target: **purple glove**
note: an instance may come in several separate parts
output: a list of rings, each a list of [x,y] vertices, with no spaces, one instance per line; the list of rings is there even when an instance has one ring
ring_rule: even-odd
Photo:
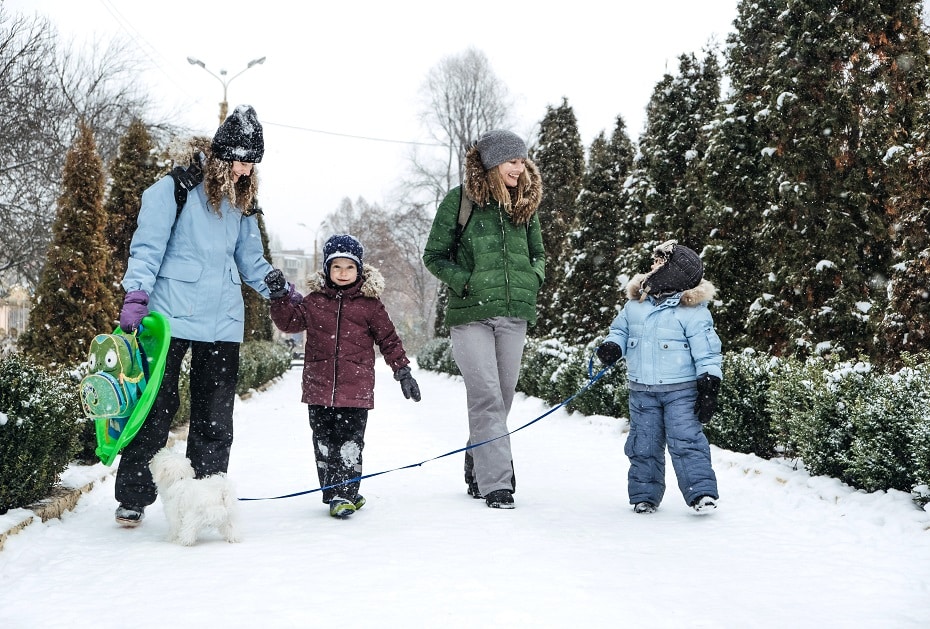
[[[121,329],[125,332],[135,332],[139,327],[143,318],[150,313],[147,306],[149,298],[148,294],[142,290],[135,290],[127,293],[124,299],[124,303],[120,314],[119,323]]]

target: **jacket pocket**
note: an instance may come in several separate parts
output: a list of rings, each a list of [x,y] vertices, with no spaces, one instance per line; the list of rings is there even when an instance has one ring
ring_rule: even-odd
[[[174,261],[169,260],[164,262],[158,273],[157,282],[157,291],[164,295],[158,300],[164,304],[168,315],[176,317],[188,317],[194,314],[197,301],[197,283],[201,276],[203,270],[201,265],[195,263]]]
[[[660,339],[656,341],[659,354],[658,363],[656,367],[656,372],[661,379],[668,379],[679,380],[686,379],[694,373],[693,359],[691,353],[690,342],[677,339]]]
[[[234,321],[244,321],[245,317],[244,303],[242,295],[242,280],[237,268],[231,268],[229,274],[231,285],[231,290],[226,298],[227,304],[226,312]]]

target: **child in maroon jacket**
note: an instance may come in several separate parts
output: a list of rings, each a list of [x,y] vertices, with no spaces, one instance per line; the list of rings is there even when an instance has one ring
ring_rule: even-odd
[[[366,500],[358,493],[362,471],[362,454],[368,410],[373,407],[375,343],[399,382],[405,398],[421,401],[419,387],[412,375],[402,343],[380,298],[385,280],[377,269],[362,264],[363,245],[351,235],[334,235],[323,246],[323,270],[308,281],[309,294],[302,296],[287,283],[281,271],[276,269],[266,275],[265,282],[271,292],[271,317],[277,327],[286,334],[307,331],[302,382],[302,401],[308,405],[318,475],[324,503],[329,504],[331,516],[345,518],[362,507]]]

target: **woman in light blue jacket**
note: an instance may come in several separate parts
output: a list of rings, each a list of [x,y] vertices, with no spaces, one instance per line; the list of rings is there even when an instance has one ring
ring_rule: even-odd
[[[656,249],[653,267],[649,273],[635,276],[627,287],[628,302],[612,323],[606,340],[597,350],[598,359],[609,366],[622,357],[626,359],[630,393],[629,403],[630,429],[624,450],[631,462],[628,477],[629,499],[636,513],[654,513],[661,502],[665,491],[665,449],[667,445],[681,492],[686,502],[700,514],[715,510],[718,497],[716,478],[711,463],[709,444],[701,426],[712,417],[722,376],[721,342],[715,331],[707,302],[714,297],[715,287],[703,277],[703,265],[695,251],[669,240]]]
[[[163,381],[153,406],[137,435],[123,450],[116,480],[117,522],[125,526],[136,526],[143,520],[145,507],[155,501],[156,490],[148,465],[152,456],[166,444],[170,423],[179,406],[178,381],[183,357],[191,349],[191,419],[186,451],[198,478],[227,471],[233,436],[232,414],[238,375],[239,348],[244,332],[244,306],[241,291],[242,280],[265,297],[270,294],[262,279],[273,269],[266,259],[254,210],[257,187],[254,164],[261,161],[264,149],[262,128],[252,107],[240,106],[223,122],[211,142],[193,140],[188,148],[188,184],[193,184],[179,212],[175,195],[176,185],[171,175],[163,178],[145,190],[122,285],[127,292],[119,321],[124,332],[136,330],[149,309],[167,316],[172,332]],[[200,167],[204,181],[197,183],[193,177]]]

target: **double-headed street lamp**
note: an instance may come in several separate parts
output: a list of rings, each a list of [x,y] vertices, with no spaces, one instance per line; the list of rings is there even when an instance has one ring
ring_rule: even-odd
[[[218,76],[207,68],[204,62],[196,58],[188,56],[187,60],[190,64],[199,66],[219,81],[223,87],[223,99],[220,103],[219,120],[220,126],[225,120],[228,112],[227,91],[228,85],[237,77],[247,70],[256,65],[264,63],[266,57],[260,57],[249,62],[245,68],[233,76],[226,78],[227,72],[225,69],[221,69]]]

